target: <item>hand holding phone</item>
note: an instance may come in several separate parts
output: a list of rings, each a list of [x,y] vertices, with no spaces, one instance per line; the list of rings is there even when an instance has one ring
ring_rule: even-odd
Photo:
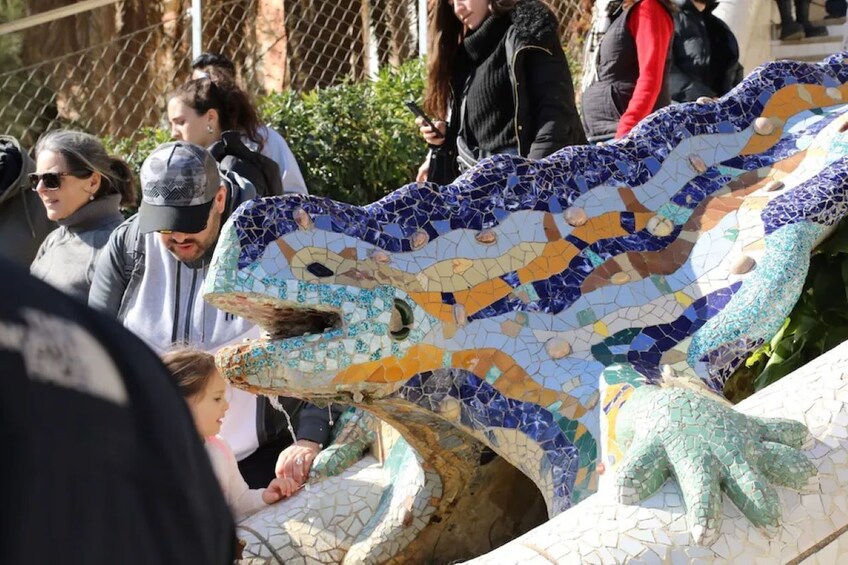
[[[407,108],[415,115],[423,120],[425,124],[431,128],[434,133],[433,135],[437,138],[444,138],[444,134],[438,129],[434,123],[414,101],[410,100],[404,103]]]

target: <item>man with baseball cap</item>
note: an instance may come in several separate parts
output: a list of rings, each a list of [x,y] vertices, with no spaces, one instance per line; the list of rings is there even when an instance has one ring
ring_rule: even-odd
[[[223,222],[240,203],[257,196],[252,185],[230,174],[223,179],[215,161],[207,149],[178,140],[160,145],[145,160],[141,169],[142,202],[138,213],[116,229],[98,261],[89,297],[89,306],[111,314],[160,353],[179,345],[188,345],[212,352],[229,343],[259,336],[260,329],[250,322],[216,309],[203,300],[201,289]],[[298,441],[294,444],[285,424],[285,415],[275,411],[266,400],[235,389],[221,434],[233,448],[246,481],[253,489],[267,485],[277,470],[302,482],[306,479],[312,460],[330,435],[329,415],[326,411],[294,399],[280,398],[296,429]]]
[[[146,159],[141,168],[142,200],[138,215],[139,229],[142,234],[158,232],[165,248],[177,259],[189,263],[211,257],[220,229],[227,198],[227,190],[219,174],[216,161],[203,147],[182,142],[172,142],[160,146]],[[248,194],[251,199],[256,194]]]

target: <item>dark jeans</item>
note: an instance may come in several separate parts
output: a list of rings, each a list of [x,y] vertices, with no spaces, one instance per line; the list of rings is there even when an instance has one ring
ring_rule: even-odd
[[[251,489],[263,488],[267,487],[269,482],[275,477],[275,467],[278,456],[282,451],[293,443],[289,431],[282,431],[274,441],[260,447],[252,454],[238,463],[239,469],[243,477]]]

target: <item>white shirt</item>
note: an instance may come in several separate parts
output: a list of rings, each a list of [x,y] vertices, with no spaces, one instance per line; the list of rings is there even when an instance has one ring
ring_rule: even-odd
[[[307,188],[298,164],[292,152],[283,137],[275,130],[267,126],[261,126],[258,133],[263,138],[263,146],[260,153],[273,160],[280,166],[282,183],[284,191],[303,194],[308,194]]]
[[[232,316],[204,301],[202,287],[207,269],[194,270],[175,259],[162,244],[156,233],[144,234],[146,247],[144,275],[130,298],[122,319],[124,326],[140,337],[159,354],[175,348],[172,338],[176,336],[176,341],[215,354],[221,347],[257,337],[261,334],[260,328],[248,320]],[[230,406],[220,433],[232,447],[240,461],[258,449],[259,441],[256,427],[257,399],[255,395],[228,385]]]

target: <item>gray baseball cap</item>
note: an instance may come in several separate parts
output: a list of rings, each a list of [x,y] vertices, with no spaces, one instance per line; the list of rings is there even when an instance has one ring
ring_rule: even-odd
[[[204,147],[180,141],[161,144],[145,160],[141,169],[142,202],[139,211],[139,227],[142,233],[158,231],[174,231],[186,233],[198,233],[206,227],[213,200],[222,183],[215,159]]]

